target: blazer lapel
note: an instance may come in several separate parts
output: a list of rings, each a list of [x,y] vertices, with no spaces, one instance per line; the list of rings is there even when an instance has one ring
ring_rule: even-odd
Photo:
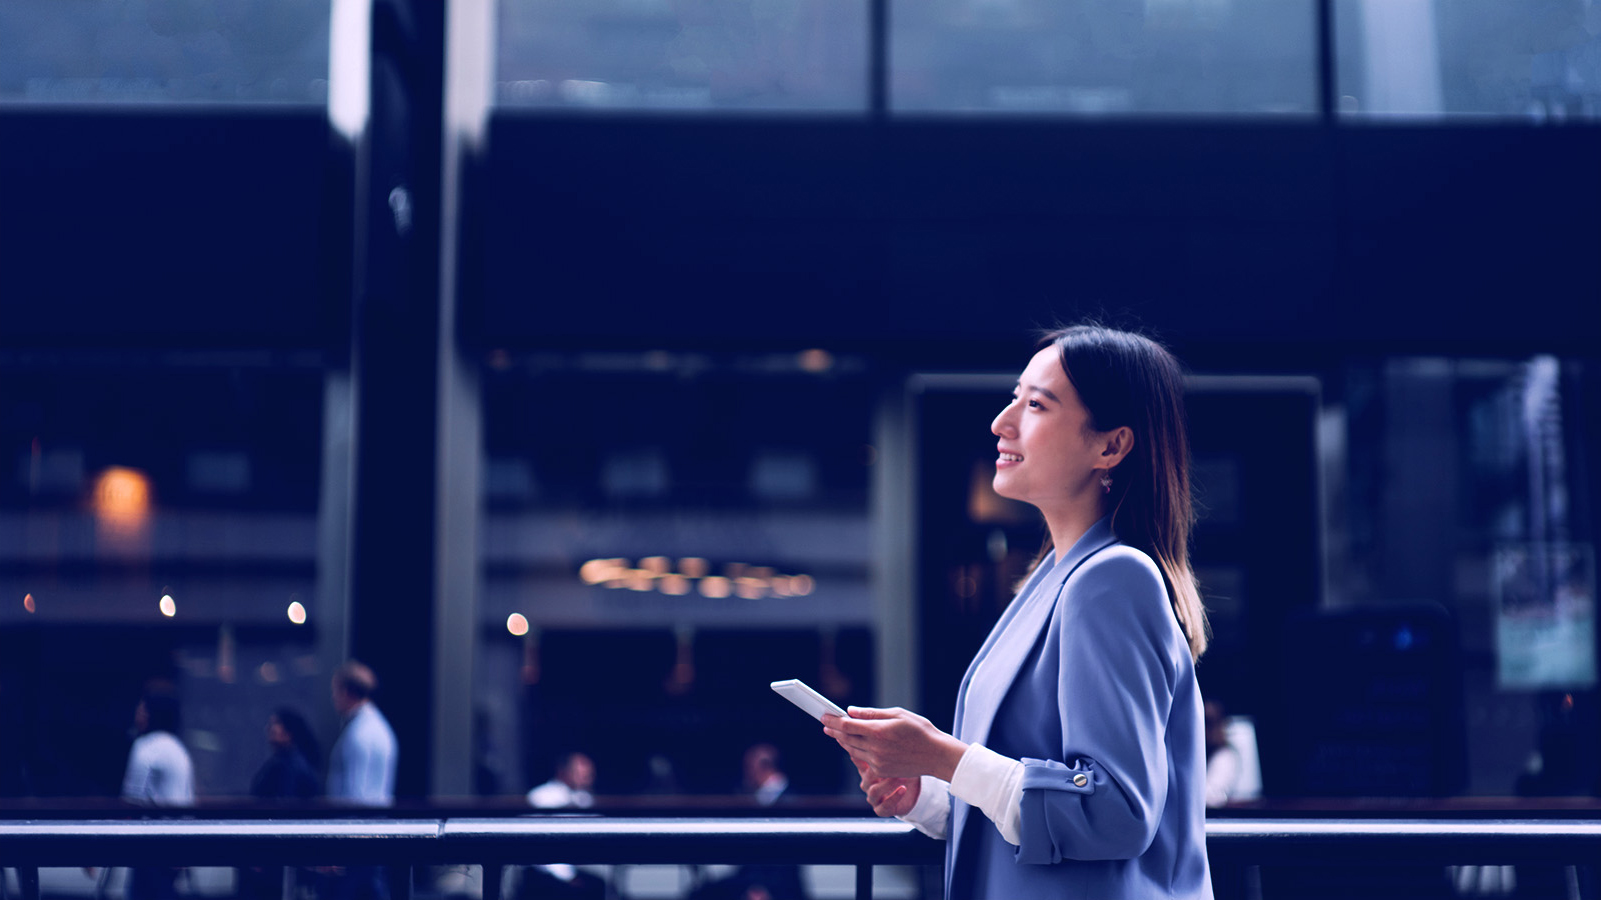
[[[963,679],[953,729],[955,736],[968,743],[985,743],[1002,700],[1017,678],[1023,662],[1042,634],[1066,581],[1089,556],[1116,542],[1108,518],[1103,518],[1089,529],[1049,571],[1031,576],[989,634]],[[969,809],[968,804],[957,802],[953,796],[947,838],[946,890],[949,895]],[[967,702],[968,690],[980,665],[999,668],[986,672],[985,681],[1004,686],[998,695],[970,710]],[[1032,641],[1010,640],[1003,645],[998,640],[1003,631],[1014,628],[1029,629],[1035,636]],[[1042,591],[1041,602],[1028,603],[1035,591]]]
[[[961,686],[955,725],[955,736],[966,742],[982,743],[987,739],[1001,700],[1015,681],[1024,661],[1042,633],[1066,580],[1091,555],[1115,542],[1108,520],[1103,518],[1090,528],[1038,583],[1031,577],[994,627],[968,669]],[[969,709],[968,691],[980,666],[986,669],[985,682],[1000,686],[1000,693]],[[998,639],[1010,628],[1019,632],[1003,644]],[[1034,641],[1016,640],[1017,636],[1035,634]],[[1036,591],[1040,593],[1039,602],[1029,602]]]

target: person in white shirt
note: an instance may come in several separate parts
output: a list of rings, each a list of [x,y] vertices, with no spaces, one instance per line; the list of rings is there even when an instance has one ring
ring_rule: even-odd
[[[748,748],[744,758],[744,774],[745,786],[754,796],[760,806],[771,806],[780,799],[789,786],[788,778],[778,766],[778,750],[773,744],[761,743]]]
[[[1206,762],[1205,788],[1206,806],[1211,807],[1221,807],[1238,796],[1243,776],[1244,762],[1241,752],[1229,740],[1227,729],[1227,719],[1220,703],[1214,700],[1207,700],[1204,704]]]
[[[143,805],[158,806],[192,806],[195,799],[193,768],[190,756],[178,736],[179,709],[176,697],[164,691],[148,691],[135,709],[134,727],[138,735],[131,747],[121,792],[123,799]]]
[[[195,804],[195,791],[192,760],[179,737],[179,704],[171,690],[148,688],[134,711],[134,729],[138,734],[130,750],[121,793],[123,799],[143,806],[186,807]],[[169,867],[133,867],[130,872],[126,895],[129,900],[169,900],[176,897],[176,877],[180,870]]]
[[[592,807],[595,801],[591,792],[595,776],[594,762],[586,755],[580,752],[573,752],[561,757],[553,778],[528,792],[527,799],[530,805],[542,809],[578,808],[585,809]]]
[[[593,788],[596,771],[592,758],[581,752],[570,752],[560,757],[552,779],[527,792],[527,800],[532,807],[548,810],[569,810],[588,809],[594,806]],[[603,880],[570,864],[548,864],[523,868],[518,900],[596,900],[606,895],[606,886]]]

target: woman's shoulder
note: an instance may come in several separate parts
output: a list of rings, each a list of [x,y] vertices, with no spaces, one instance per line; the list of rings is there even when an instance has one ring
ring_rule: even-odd
[[[1107,627],[1124,628],[1131,620],[1138,621],[1140,630],[1164,633],[1172,617],[1165,581],[1158,566],[1150,556],[1137,548],[1117,542],[1090,556],[1068,582],[1068,592],[1084,599],[1083,612],[1093,611],[1098,618],[1109,620]],[[1126,625],[1111,625],[1110,620],[1122,621]]]
[[[1117,541],[1092,554],[1081,565],[1075,577],[1118,580],[1132,586],[1143,584],[1153,584],[1165,594],[1164,584],[1160,570],[1155,562],[1149,555],[1137,548]]]

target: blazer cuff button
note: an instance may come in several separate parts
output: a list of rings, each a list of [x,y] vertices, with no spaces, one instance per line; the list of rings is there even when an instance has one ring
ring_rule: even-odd
[[[1073,784],[1078,787],[1083,787],[1087,785],[1088,779],[1086,775],[1080,772],[1073,777]]]

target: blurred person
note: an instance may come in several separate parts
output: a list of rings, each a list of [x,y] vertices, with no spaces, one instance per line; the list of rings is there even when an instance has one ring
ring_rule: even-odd
[[[344,722],[332,749],[328,767],[326,796],[330,801],[357,806],[384,807],[393,805],[398,751],[396,735],[373,701],[378,688],[378,678],[368,666],[351,659],[335,670],[331,685],[332,703]],[[388,900],[390,894],[387,874],[381,866],[351,866],[330,878],[329,889],[334,900]]]
[[[254,799],[267,802],[306,801],[321,795],[321,780],[312,761],[319,758],[318,743],[306,719],[293,709],[280,706],[269,717],[266,733],[270,756],[253,777],[250,792]],[[284,868],[268,866],[236,869],[236,894],[243,899],[275,900],[283,895]]]
[[[592,758],[581,752],[569,752],[559,758],[552,778],[528,792],[527,799],[531,806],[546,810],[576,810],[589,809],[594,805],[593,788],[596,772]],[[598,900],[606,894],[605,881],[570,864],[549,864],[524,868],[518,891],[519,900]]]
[[[788,778],[778,765],[779,755],[777,748],[770,743],[759,743],[749,748],[744,755],[744,785],[761,806],[770,806],[779,801],[789,785]]]
[[[560,758],[552,778],[528,792],[527,797],[529,805],[543,809],[555,809],[568,808],[587,809],[594,805],[592,792],[595,776],[595,766],[590,757],[580,752],[569,752]]]
[[[806,896],[799,865],[740,865],[729,876],[703,884],[690,893],[688,900],[803,900]],[[742,767],[744,788],[760,806],[772,806],[779,801],[789,785],[789,780],[779,766],[779,751],[775,745],[763,742],[752,745],[744,754]]]
[[[875,813],[902,818],[946,841],[946,895],[951,898],[1077,896],[1099,898],[1165,897],[1198,900],[1213,897],[1205,841],[1203,711],[1194,665],[1207,643],[1206,619],[1188,557],[1193,518],[1181,366],[1163,347],[1140,335],[1097,326],[1078,326],[1049,332],[1019,378],[1012,397],[990,425],[997,442],[995,493],[1034,505],[1044,517],[1048,538],[1039,561],[976,655],[960,687],[952,735],[905,709],[849,708],[849,717],[824,716],[825,731],[851,755]]]
[[[1244,772],[1244,759],[1239,750],[1230,742],[1227,731],[1228,722],[1222,704],[1215,700],[1207,700],[1204,705],[1206,763],[1205,784],[1206,806],[1211,807],[1225,806],[1237,792]]]
[[[355,805],[380,807],[393,805],[398,749],[394,731],[373,701],[379,683],[370,667],[353,660],[342,664],[334,675],[331,687],[333,703],[344,724],[332,748],[327,775],[327,795],[329,799]]]
[[[134,712],[133,730],[136,735],[130,750],[121,792],[123,799],[140,805],[159,806],[193,806],[195,798],[193,767],[190,755],[179,737],[179,704],[175,695],[162,687],[146,689]]]
[[[318,743],[306,719],[293,709],[281,706],[269,716],[266,734],[270,755],[253,777],[250,795],[259,800],[303,800],[321,795],[321,780],[313,761],[320,757]]]
[[[137,736],[131,746],[121,792],[122,799],[144,806],[186,807],[195,805],[195,792],[192,760],[180,737],[180,710],[177,696],[167,686],[148,686],[134,711],[133,729]],[[128,900],[171,900],[177,896],[176,879],[183,869],[171,867],[132,867],[125,892]]]

